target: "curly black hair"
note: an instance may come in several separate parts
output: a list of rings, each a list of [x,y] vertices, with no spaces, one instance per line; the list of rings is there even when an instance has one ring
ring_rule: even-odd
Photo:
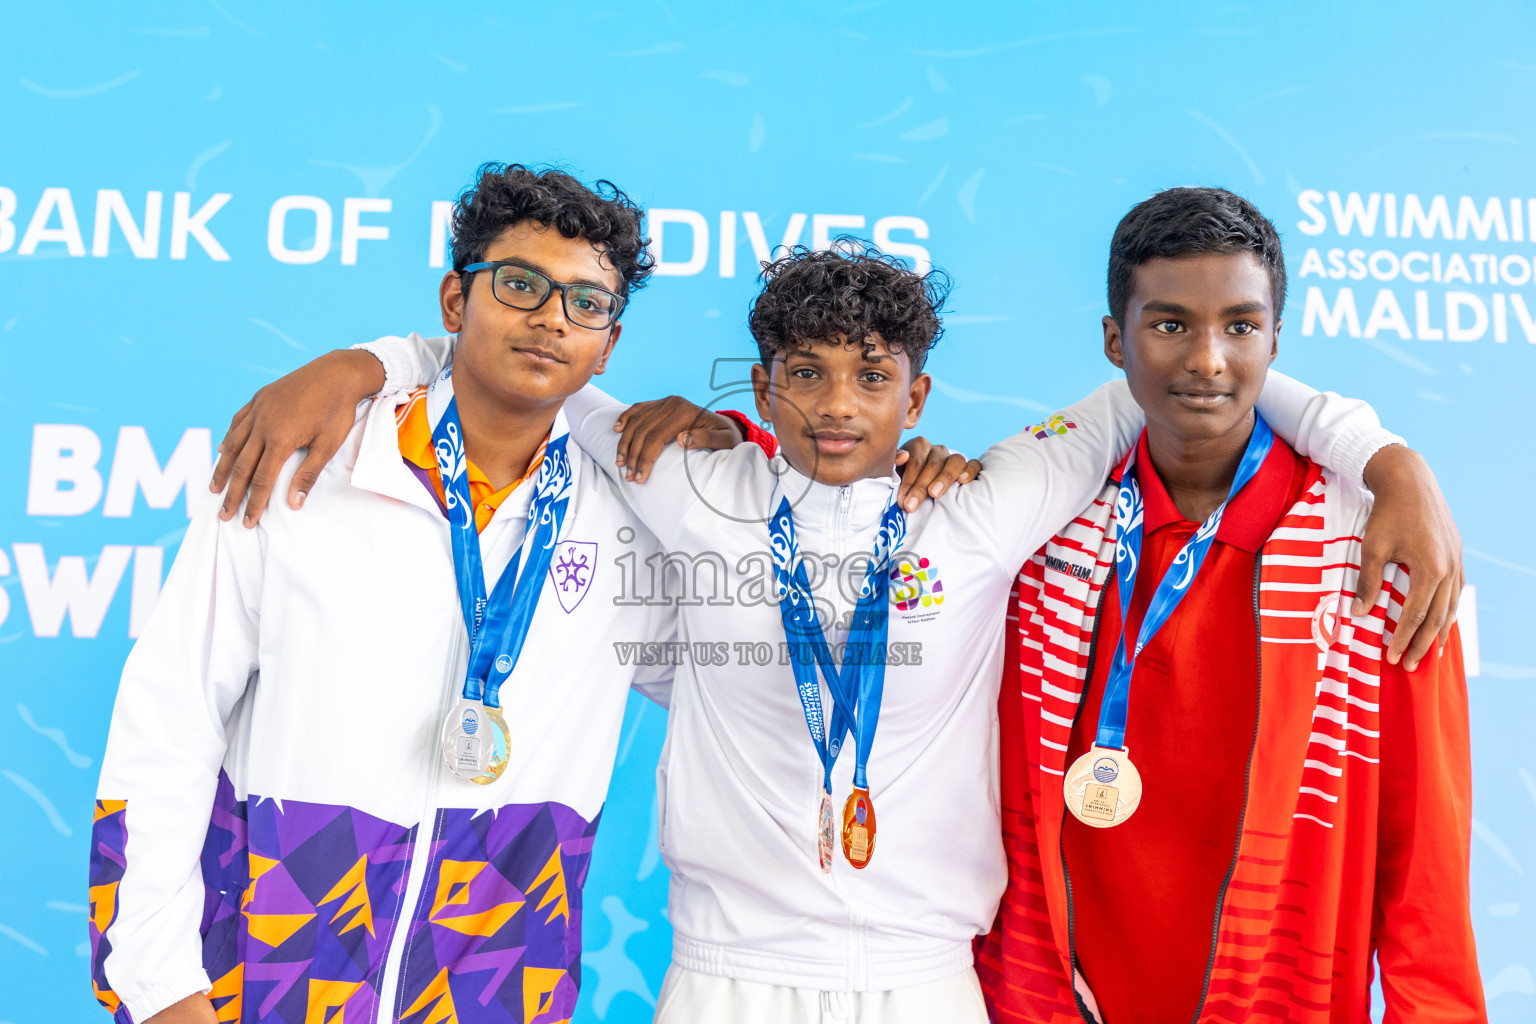
[[[508,228],[528,219],[552,226],[567,238],[586,238],[620,276],[622,295],[643,287],[655,266],[642,226],[644,211],[608,180],[597,180],[590,188],[568,173],[551,168],[536,171],[524,165],[489,162],[478,167],[474,183],[459,196],[452,215],[452,251],[455,270],[483,260],[486,249]]]
[[[797,245],[777,261],[763,264],[764,288],[751,305],[748,324],[759,349],[761,363],[767,368],[774,356],[805,345],[844,337],[846,344],[864,343],[868,352],[875,346],[866,339],[876,333],[893,350],[907,353],[914,375],[921,372],[929,351],[942,335],[941,313],[951,285],[948,276],[938,269],[920,275],[869,244],[850,238],[838,238],[830,250],[820,251]]]
[[[1125,308],[1133,289],[1133,275],[1137,266],[1157,258],[1175,258],[1209,254],[1252,253],[1268,271],[1276,315],[1283,309],[1286,295],[1286,272],[1281,243],[1274,225],[1243,197],[1221,188],[1180,187],[1164,190],[1137,204],[1122,218],[1114,232],[1108,266],[1108,301],[1110,314],[1123,328]]]

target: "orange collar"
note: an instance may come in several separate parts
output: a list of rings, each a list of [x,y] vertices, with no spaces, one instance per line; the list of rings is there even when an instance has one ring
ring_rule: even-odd
[[[440,504],[446,500],[436,459],[426,404],[427,387],[423,386],[411,392],[406,403],[396,409],[398,443],[403,459],[427,475]],[[535,453],[523,477],[500,490],[494,490],[490,482],[473,462],[468,462],[467,474],[471,500],[474,506],[477,531],[483,530],[505,499],[520,485],[535,474],[541,465],[548,440],[547,436]]]

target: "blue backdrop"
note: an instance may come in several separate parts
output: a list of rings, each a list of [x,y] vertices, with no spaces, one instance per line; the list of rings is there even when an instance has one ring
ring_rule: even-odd
[[[1249,195],[1279,226],[1293,274],[1279,367],[1316,385],[1365,397],[1433,463],[1460,521],[1475,596],[1466,602],[1475,765],[1472,907],[1493,1020],[1536,1020],[1536,699],[1536,657],[1529,648],[1536,561],[1520,511],[1536,504],[1529,470],[1536,374],[1536,185],[1530,175],[1536,107],[1536,10],[1519,2],[1290,3],[703,3],[695,0],[388,6],[188,1],[8,8],[0,21],[0,362],[9,395],[0,410],[0,1023],[101,1021],[88,983],[85,878],[92,798],[118,671],[186,525],[183,483],[200,488],[211,442],[254,388],[329,348],[412,329],[434,332],[443,236],[433,217],[485,159],[555,162],[615,181],[652,208],[666,273],[635,300],[607,386],[624,398],[708,393],[711,358],[752,353],[744,324],[758,249],[852,230],[932,258],[958,281],[924,432],[971,452],[1083,393],[1112,372],[1099,351],[1107,238],[1119,216],[1154,188],[1217,183]],[[647,1021],[669,954],[665,871],[656,852],[652,776],[665,714],[633,701],[589,885],[582,1020]]]

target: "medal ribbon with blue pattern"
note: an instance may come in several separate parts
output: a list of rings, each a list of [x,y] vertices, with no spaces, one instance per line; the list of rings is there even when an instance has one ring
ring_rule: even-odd
[[[451,381],[451,364],[433,381],[428,394],[429,417],[435,406],[444,405],[432,426],[432,439],[444,491],[459,597],[470,644],[470,653],[462,695],[465,699],[482,701],[486,707],[499,708],[499,690],[516,666],[530,627],[569,505],[573,477],[566,449],[569,435],[565,433],[548,441],[538,473],[523,544],[513,555],[488,595],[473,505],[468,484],[468,462]],[[530,554],[518,573],[524,547]]]
[[[1124,626],[1128,616],[1140,562],[1144,508],[1134,448],[1125,469],[1116,504],[1116,563],[1122,626],[1101,707],[1095,746],[1123,750],[1131,680],[1135,659],[1171,616],[1191,587],[1216,537],[1227,504],[1254,478],[1270,451],[1275,437],[1262,416],[1255,411],[1255,424],[1227,497],[1182,547],[1156,588],[1141,625],[1134,649],[1127,655]]]
[[[819,620],[805,568],[799,556],[792,510],[787,498],[782,498],[768,525],[780,611],[791,653],[791,662],[807,725],[823,767],[825,792],[831,793],[831,772],[847,733],[852,730],[857,748],[853,786],[867,790],[866,770],[877,727],[883,692],[889,605],[887,600],[889,566],[905,535],[905,514],[895,502],[894,494],[881,519],[874,549],[862,583],[841,669],[836,663]],[[824,724],[818,668],[825,677],[834,703],[830,730]]]

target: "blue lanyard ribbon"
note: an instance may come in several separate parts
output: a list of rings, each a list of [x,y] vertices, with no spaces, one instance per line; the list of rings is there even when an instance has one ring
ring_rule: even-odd
[[[568,432],[548,441],[538,473],[523,545],[513,555],[488,595],[467,471],[468,463],[455,399],[452,394],[451,365],[429,386],[428,414],[446,398],[446,404],[433,423],[432,438],[444,491],[459,598],[471,648],[462,695],[467,700],[482,700],[486,707],[499,708],[499,690],[517,665],[569,505],[573,477],[566,450]],[[530,547],[529,556],[518,573],[524,547]]]
[[[1189,591],[1215,539],[1226,507],[1257,473],[1270,451],[1275,437],[1262,416],[1255,412],[1255,425],[1231,485],[1228,496],[1185,543],[1158,584],[1144,616],[1134,649],[1128,656],[1124,632],[1140,564],[1144,509],[1134,448],[1126,466],[1116,504],[1116,565],[1122,626],[1101,707],[1095,745],[1107,749],[1123,749],[1131,680],[1135,659],[1174,612]]]
[[[782,498],[768,525],[780,611],[791,655],[791,662],[808,729],[823,767],[825,791],[831,792],[831,772],[848,731],[852,731],[857,749],[853,786],[867,790],[866,770],[877,727],[883,692],[889,604],[887,599],[889,564],[905,537],[905,515],[893,499],[885,510],[857,602],[841,668],[836,663],[819,620],[803,561],[799,557],[792,510],[787,498]],[[826,678],[833,705],[831,728],[825,728],[818,669]]]

